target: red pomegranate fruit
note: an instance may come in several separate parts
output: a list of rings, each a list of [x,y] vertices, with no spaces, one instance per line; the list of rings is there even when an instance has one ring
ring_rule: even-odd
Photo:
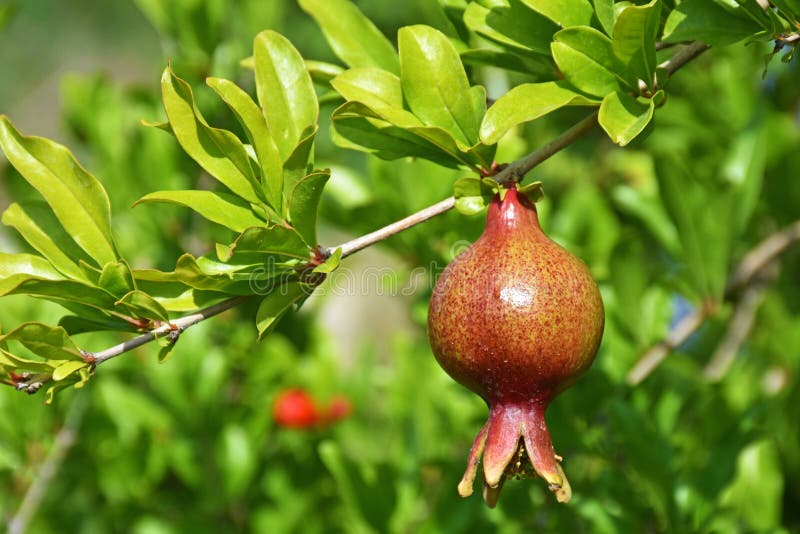
[[[470,496],[482,457],[483,462],[484,500],[493,508],[506,477],[530,477],[537,474],[545,480],[560,502],[568,502],[572,492],[554,449],[545,420],[545,410],[554,397],[572,384],[590,367],[600,344],[604,322],[604,309],[598,288],[584,263],[548,238],[540,229],[535,205],[513,186],[493,198],[489,207],[485,229],[480,238],[448,265],[436,283],[430,303],[428,325],[431,345],[438,362],[451,377],[482,397],[489,406],[489,419],[478,434],[470,452],[466,471],[458,487],[461,497]]]

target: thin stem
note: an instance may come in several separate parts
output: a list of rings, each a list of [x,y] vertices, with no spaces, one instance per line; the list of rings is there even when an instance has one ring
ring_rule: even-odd
[[[349,256],[360,250],[418,224],[426,221],[453,208],[455,200],[454,197],[450,197],[415,213],[407,217],[370,233],[344,243],[332,249],[342,248],[342,257]]]
[[[167,335],[171,332],[180,332],[200,322],[230,309],[245,301],[249,297],[236,297],[221,302],[200,310],[196,312],[179,318],[146,333],[99,352],[88,354],[89,358],[97,365],[154,340]]]
[[[658,66],[663,68],[671,75],[686,64],[691,61],[710,48],[710,45],[703,43],[699,41],[695,41],[686,47],[682,49],[669,59]]]

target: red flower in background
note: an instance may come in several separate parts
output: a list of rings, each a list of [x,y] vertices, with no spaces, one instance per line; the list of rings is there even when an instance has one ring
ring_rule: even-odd
[[[285,428],[298,429],[307,429],[342,420],[352,412],[352,406],[349,400],[343,395],[334,396],[326,407],[321,408],[310,394],[301,389],[294,388],[283,391],[276,397],[273,407],[273,416],[277,425]]]

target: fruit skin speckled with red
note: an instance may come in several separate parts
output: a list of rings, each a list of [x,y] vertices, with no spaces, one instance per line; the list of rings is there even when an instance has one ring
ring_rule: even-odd
[[[568,501],[572,493],[554,450],[544,418],[545,409],[553,397],[574,383],[590,367],[600,344],[604,322],[603,304],[596,284],[584,263],[548,238],[540,228],[535,206],[514,187],[506,191],[502,200],[496,195],[488,210],[486,229],[480,238],[447,267],[437,282],[430,303],[428,323],[431,346],[439,363],[455,380],[480,395],[490,405],[489,419],[476,438],[459,492],[463,496],[470,495],[481,457],[483,461],[484,498],[494,507],[505,477],[538,475],[545,479],[560,501]]]

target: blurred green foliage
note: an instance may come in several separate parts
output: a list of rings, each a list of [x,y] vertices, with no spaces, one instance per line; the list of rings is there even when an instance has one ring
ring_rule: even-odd
[[[712,50],[676,75],[654,126],[622,150],[597,131],[537,168],[532,178],[544,182],[543,227],[589,264],[603,291],[608,319],[601,353],[587,376],[553,403],[547,417],[576,495],[569,505],[557,505],[539,481],[507,483],[497,509],[488,511],[477,496],[465,501],[455,494],[469,445],[487,414],[480,400],[450,380],[434,363],[424,332],[429,283],[398,301],[411,326],[335,330],[326,323],[326,306],[343,304],[328,293],[317,297],[258,344],[249,305],[183,334],[167,364],[157,364],[155,347],[145,347],[105,365],[88,387],[62,393],[52,407],[7,388],[0,391],[0,520],[13,516],[67,416],[81,416],[78,434],[31,525],[31,532],[420,532],[800,532],[800,284],[800,251],[787,251],[732,367],[718,384],[707,382],[702,371],[725,332],[732,306],[726,304],[642,383],[631,387],[625,377],[644,351],[665,336],[672,324],[707,300],[721,298],[735,262],[763,238],[799,217],[800,196],[800,62],[773,62],[762,81],[766,46],[738,44]],[[137,12],[154,27],[165,57],[141,57],[152,69],[153,84],[130,87],[102,74],[66,74],[61,81],[62,121],[70,145],[110,193],[118,248],[138,267],[171,268],[181,251],[207,253],[220,232],[186,210],[160,205],[128,206],[153,190],[203,187],[206,178],[172,138],[138,122],[164,118],[156,81],[165,58],[194,85],[202,111],[217,124],[236,131],[239,126],[201,83],[206,75],[231,77],[246,86],[251,76],[237,64],[249,55],[253,36],[266,27],[284,32],[307,58],[331,60],[333,56],[315,25],[292,1],[140,0],[124,3],[81,2],[83,8],[102,4],[110,21]],[[325,126],[333,108],[322,107],[317,164],[332,167],[332,179],[323,197],[321,239],[329,245],[387,224],[451,194],[453,181],[465,174],[423,161],[382,161],[332,146]],[[483,218],[448,213],[381,243],[400,282],[413,281],[416,267],[434,272],[453,258],[452,244],[478,236]],[[355,406],[349,419],[329,427],[292,432],[275,426],[270,412],[272,400],[287,387],[301,387],[323,402],[343,392]],[[0,34],[0,48],[16,50],[2,86],[0,94],[18,95],[26,91],[26,68],[34,52],[48,54],[34,36],[22,37],[13,25],[33,13],[45,28],[60,26],[60,2],[16,2],[17,12]],[[396,3],[364,0],[357,3],[393,41],[400,25],[424,22],[452,33],[461,30],[445,16],[466,1]],[[510,161],[551,139],[584,116],[585,110],[565,109],[518,129],[499,144],[497,161]],[[16,295],[3,300],[0,323],[11,326],[26,320],[57,321],[56,306]],[[471,79],[491,87],[530,81],[524,76],[474,66]],[[3,169],[3,197],[17,200],[29,194],[10,166]],[[102,348],[120,341],[112,334],[93,334],[85,344]],[[94,47],[114,46],[116,34],[98,30]],[[367,325],[352,306],[334,312]],[[3,234],[4,251],[24,246]]]

